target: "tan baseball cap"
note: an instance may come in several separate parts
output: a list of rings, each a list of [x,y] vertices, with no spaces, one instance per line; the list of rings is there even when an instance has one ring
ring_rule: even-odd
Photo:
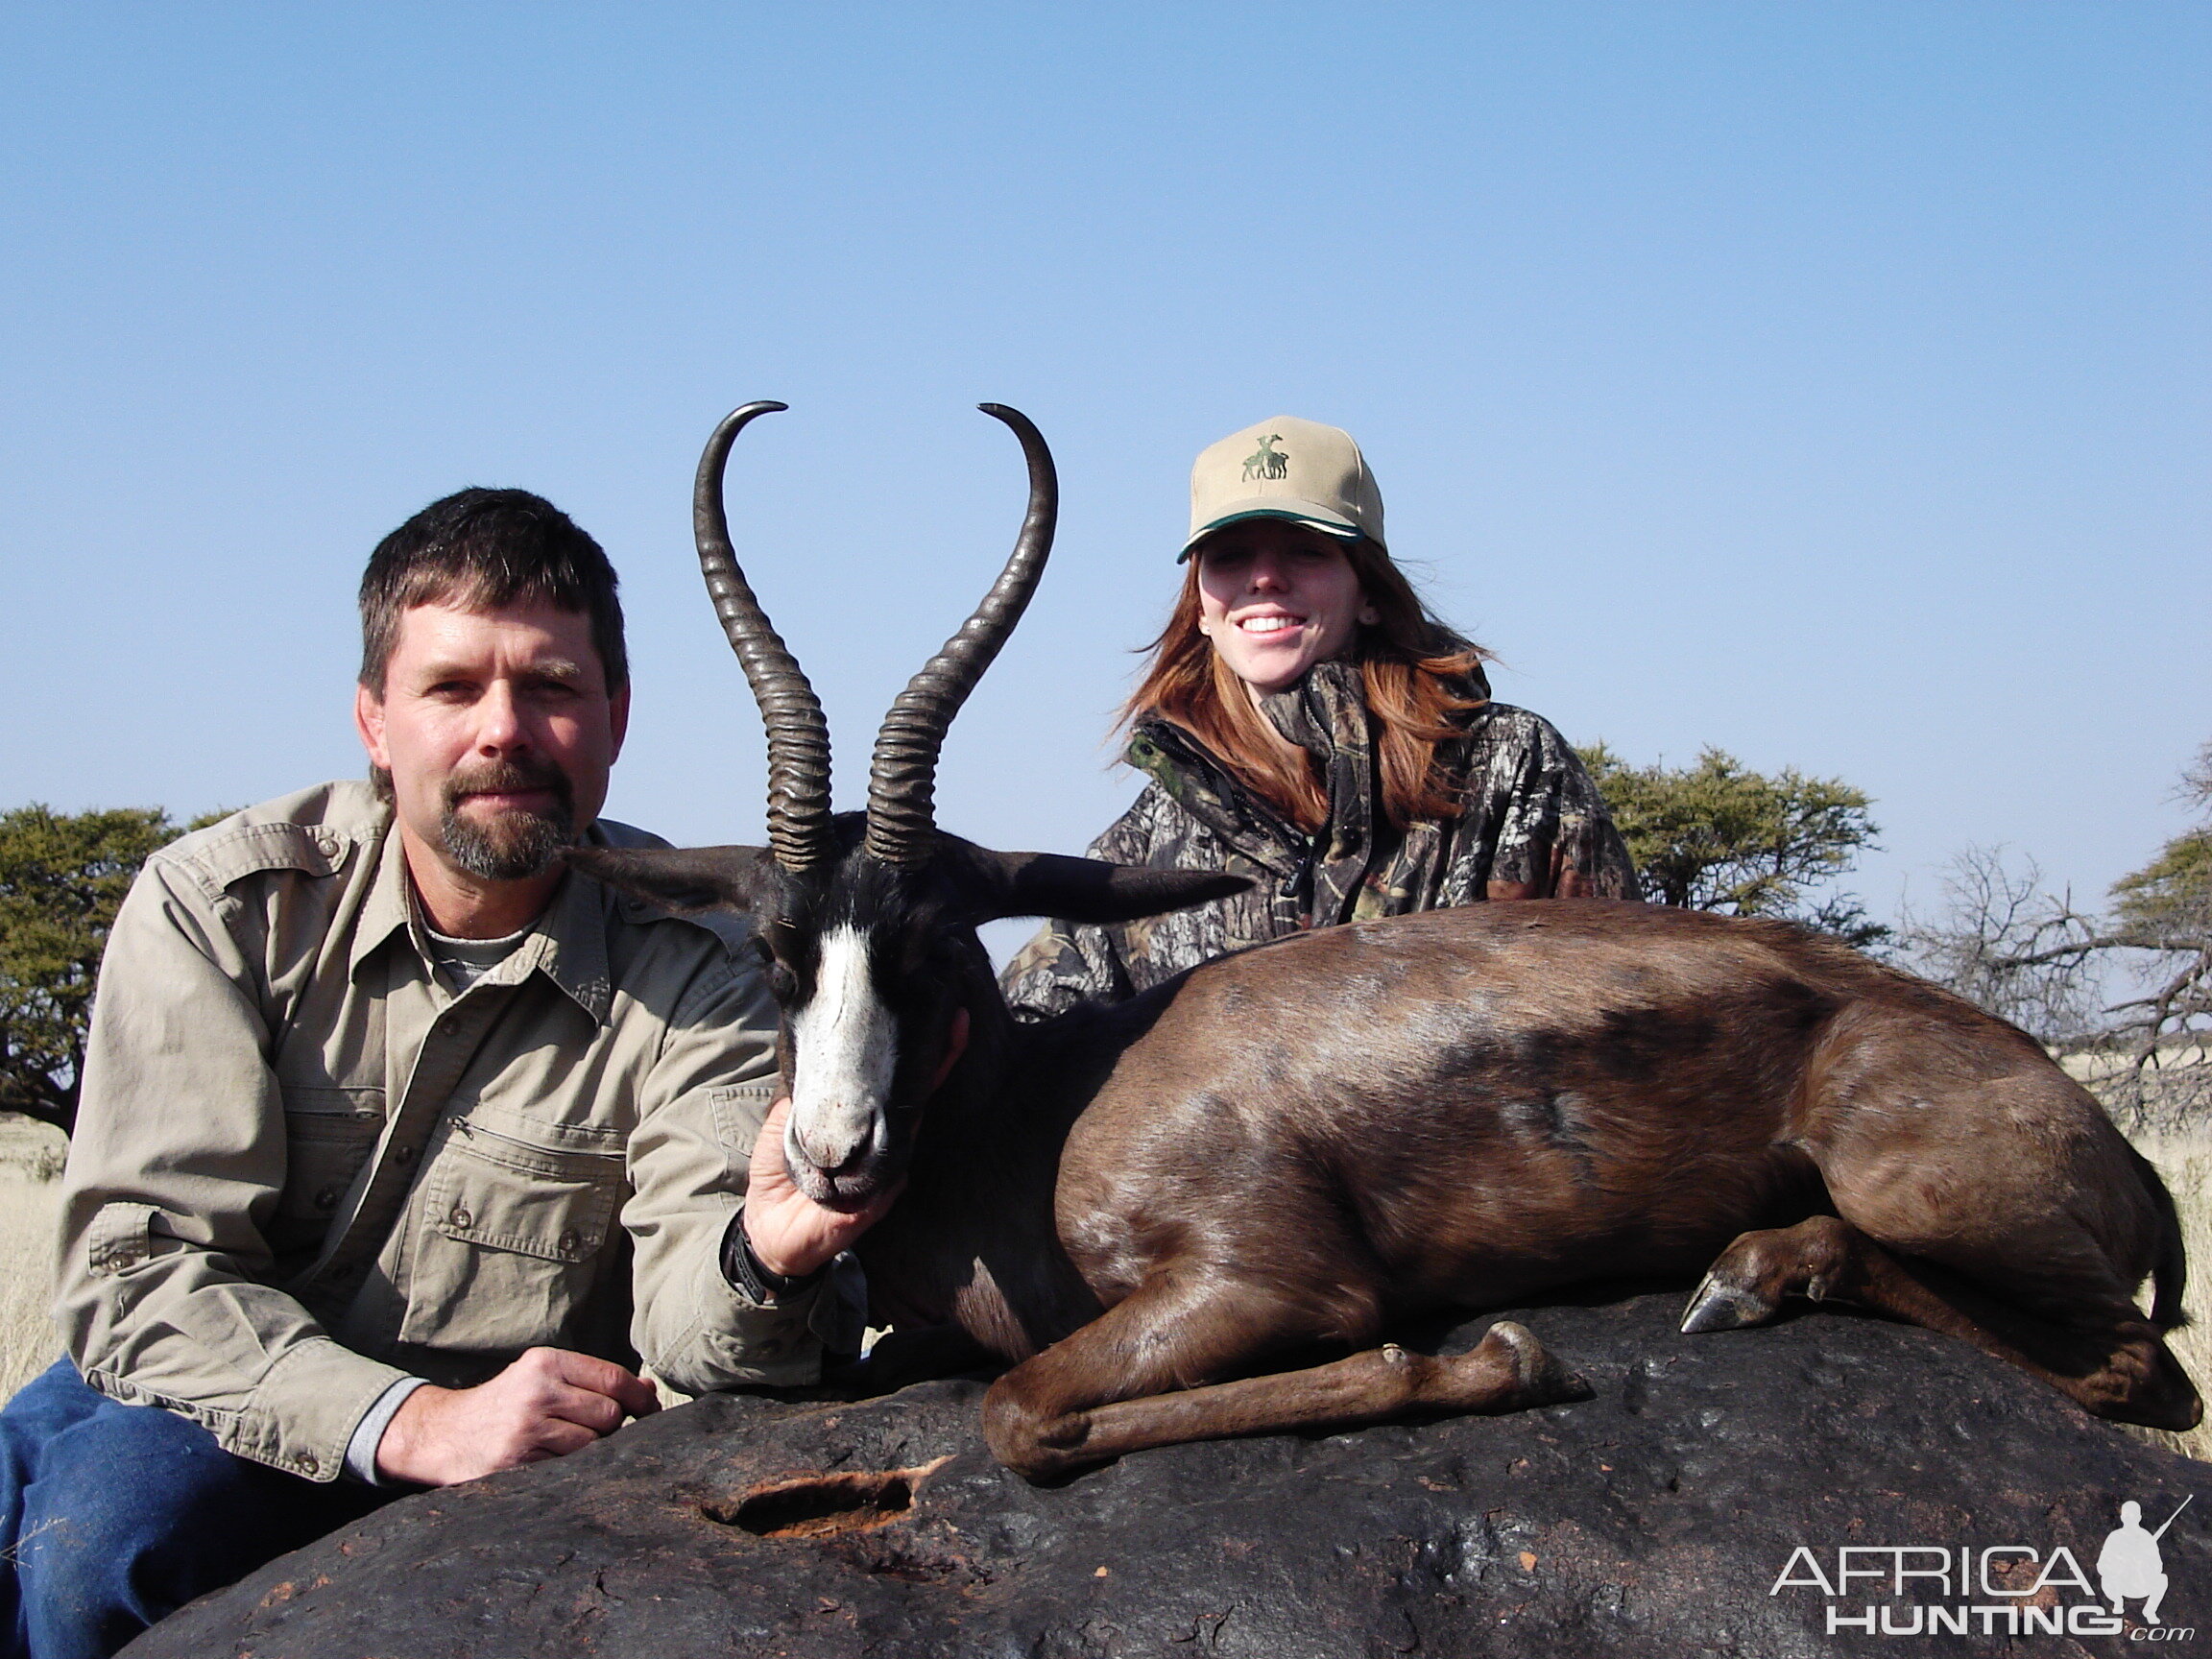
[[[1266,420],[1212,445],[1201,452],[1192,468],[1190,530],[1177,562],[1187,559],[1200,539],[1236,521],[1258,517],[1283,518],[1349,540],[1363,536],[1384,549],[1382,501],[1356,441],[1342,429],[1286,415]]]

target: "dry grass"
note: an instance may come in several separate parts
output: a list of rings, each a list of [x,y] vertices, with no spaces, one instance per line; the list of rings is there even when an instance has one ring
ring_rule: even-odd
[[[51,1257],[59,1208],[59,1177],[66,1151],[66,1141],[59,1131],[14,1113],[0,1113],[0,1402],[55,1359],[61,1344],[48,1318],[52,1275]]]
[[[2168,1345],[2199,1385],[2212,1400],[2212,1131],[2192,1134],[2149,1133],[2133,1137],[2137,1148],[2155,1165],[2176,1200],[2189,1262],[2189,1284],[2183,1306],[2192,1322],[2169,1335]],[[2212,1418],[2185,1434],[2129,1428],[2130,1434],[2198,1458],[2212,1460]]]

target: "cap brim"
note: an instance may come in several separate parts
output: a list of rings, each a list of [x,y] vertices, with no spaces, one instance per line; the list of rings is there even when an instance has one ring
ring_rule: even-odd
[[[1286,501],[1280,497],[1249,499],[1233,503],[1190,535],[1178,555],[1177,564],[1187,560],[1199,541],[1219,530],[1243,520],[1266,518],[1297,523],[1344,540],[1356,540],[1363,534],[1359,527],[1345,516],[1312,503]]]

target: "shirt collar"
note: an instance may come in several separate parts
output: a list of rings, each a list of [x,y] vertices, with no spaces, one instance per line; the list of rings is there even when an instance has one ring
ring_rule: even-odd
[[[409,881],[401,841],[394,819],[386,817],[379,860],[357,921],[349,960],[349,974],[357,973],[363,962],[397,932],[409,926]]]
[[[606,1024],[613,1003],[607,947],[607,924],[598,884],[570,876],[563,881],[533,931],[512,956],[487,973],[477,984],[517,983],[533,972],[542,972],[597,1023]],[[395,827],[387,829],[379,866],[362,907],[349,960],[350,974],[397,932],[408,933],[411,946],[428,968],[430,957],[416,916],[417,908],[400,836]],[[596,825],[587,837],[595,844],[600,840]]]

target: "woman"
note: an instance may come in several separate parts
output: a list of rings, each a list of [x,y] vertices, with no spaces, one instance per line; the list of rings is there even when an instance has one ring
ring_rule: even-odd
[[[1024,1018],[1046,1018],[1082,999],[1121,1000],[1206,959],[1308,928],[1484,901],[1579,896],[1635,897],[1634,870],[1593,781],[1558,731],[1533,713],[1491,702],[1479,649],[1432,617],[1385,550],[1382,500],[1356,443],[1338,428],[1279,417],[1211,445],[1195,463],[1185,586],[1124,717],[1133,729],[1126,758],[1153,780],[1129,811],[1089,849],[1092,857],[1147,867],[1224,869],[1254,879],[1247,892],[1193,909],[1108,927],[1050,923],[1004,972],[1008,999]]]

